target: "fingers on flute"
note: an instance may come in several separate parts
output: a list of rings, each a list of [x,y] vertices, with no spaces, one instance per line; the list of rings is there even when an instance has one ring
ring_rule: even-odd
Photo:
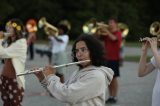
[[[52,74],[56,73],[55,72],[52,66],[48,65],[47,67],[46,65],[44,71],[45,69],[44,73],[47,75]]]

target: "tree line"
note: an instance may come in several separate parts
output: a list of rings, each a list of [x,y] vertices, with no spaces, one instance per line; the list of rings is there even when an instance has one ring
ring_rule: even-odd
[[[42,17],[46,17],[47,21],[51,24],[55,26],[62,20],[67,19],[71,24],[71,29],[69,33],[71,39],[75,38],[82,33],[82,28],[83,24],[89,20],[89,19],[94,18],[98,21],[102,21],[107,22],[107,20],[111,17],[115,18],[120,22],[122,22],[128,25],[129,29],[129,33],[126,39],[129,40],[135,41],[142,37],[146,36],[150,36],[149,30],[150,26],[153,21],[159,21],[160,17],[160,10],[158,0],[147,1],[145,0],[91,0],[65,0],[67,1],[61,0],[9,0],[1,0],[0,7],[0,30],[3,30],[6,21],[12,18],[19,18],[25,23],[29,18],[33,18],[37,20],[38,21]],[[39,31],[39,36],[42,36],[40,32]]]

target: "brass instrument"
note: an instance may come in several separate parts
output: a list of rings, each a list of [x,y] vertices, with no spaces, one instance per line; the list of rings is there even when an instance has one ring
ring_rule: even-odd
[[[156,36],[157,36],[158,39],[160,37],[160,22],[156,21],[155,21],[150,25],[150,29],[149,30],[151,35]],[[141,38],[140,39],[141,42],[145,41],[145,39]],[[160,40],[158,40],[158,41],[159,41]]]
[[[70,29],[71,31],[71,23],[67,20],[61,20],[59,23],[59,25],[63,25],[67,27],[69,31]]]
[[[45,33],[50,36],[50,35],[55,36],[57,36],[59,32],[58,30],[59,29],[47,22],[45,17],[42,17],[38,22],[39,29],[40,28],[44,28]]]
[[[122,38],[124,38],[128,35],[129,31],[129,29],[127,25],[123,23],[118,23],[118,26],[120,30],[122,33]]]
[[[157,21],[153,22],[150,26],[150,34],[151,34],[158,37],[159,35],[160,37],[160,22]]]
[[[96,23],[98,22],[94,19],[90,19],[89,21],[85,23],[82,27],[83,32],[87,34],[95,34],[97,29]]]
[[[103,22],[98,22],[95,20],[91,20],[87,22],[83,25],[83,27],[82,28],[84,33],[90,34],[94,34],[99,35],[104,31],[109,29],[109,28],[108,24],[106,24]],[[118,26],[120,30],[122,33],[122,37],[125,38],[128,34],[129,33],[129,29],[127,25],[123,23],[118,23]]]
[[[90,60],[85,60],[83,61],[74,62],[66,64],[65,64],[54,66],[54,68],[66,67],[69,66],[83,63],[90,62]],[[16,76],[29,75],[27,74],[32,74],[36,72],[39,72],[44,70],[44,68],[39,68],[36,70],[27,70],[23,73],[16,74],[18,75]]]

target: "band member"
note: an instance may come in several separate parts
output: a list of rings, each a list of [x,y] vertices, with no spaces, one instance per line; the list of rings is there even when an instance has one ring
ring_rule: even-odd
[[[12,19],[6,23],[6,30],[10,35],[9,37],[5,38],[6,44],[1,45],[4,41],[4,39],[0,39],[0,58],[3,58],[4,60],[4,64],[0,78],[0,89],[1,97],[3,102],[3,106],[21,106],[22,101],[24,93],[25,81],[23,76],[17,77],[16,76],[17,73],[20,73],[24,71],[25,67],[26,58],[27,50],[27,43],[25,38],[24,37],[24,27],[20,19]],[[4,34],[1,30],[0,34],[0,38],[4,38]]]
[[[157,45],[159,45],[157,41],[158,41],[157,38],[149,38],[147,37],[143,39],[145,41],[142,44],[142,51],[139,63],[138,72],[139,77],[143,77],[154,71],[157,71],[157,76],[153,90],[152,97],[152,106],[159,106],[160,104],[160,83],[159,85],[160,79],[160,54],[159,54]],[[149,47],[150,47],[153,54],[153,56],[150,61],[151,62],[147,62],[147,52]]]
[[[109,97],[106,101],[106,103],[116,103],[117,101],[118,85],[118,81],[117,77],[121,76],[120,75],[119,69],[120,67],[119,62],[120,64],[120,46],[122,41],[122,37],[121,32],[118,27],[117,22],[116,20],[111,18],[111,19],[108,20],[108,29],[103,30],[101,34],[101,38],[104,42],[105,50],[106,54],[105,55],[106,62],[105,65],[106,66],[110,68],[114,71],[114,77],[110,85],[109,86]]]
[[[34,19],[29,19],[26,24],[26,28],[28,33],[27,39],[28,51],[29,55],[29,59],[32,60],[34,59],[34,44],[36,40],[36,33],[37,29],[36,22]]]
[[[57,28],[58,28],[59,32],[59,35],[58,36],[50,35],[49,37],[51,45],[52,44],[51,48],[52,46],[52,64],[54,65],[58,65],[67,63],[67,56],[66,52],[65,52],[69,41],[69,37],[67,33],[68,33],[68,29],[69,30],[67,26],[62,24],[59,24]],[[60,68],[58,69],[56,74],[61,78],[61,82],[64,82],[65,78],[64,79],[65,70],[64,68]]]
[[[35,74],[41,83],[47,90],[51,95],[61,101],[66,103],[67,106],[105,106],[105,102],[106,88],[110,83],[112,79],[113,75],[113,73],[112,69],[102,66],[103,62],[104,55],[103,52],[103,47],[99,41],[95,38],[92,36],[81,35],[75,42],[72,49],[73,60],[74,62],[86,60],[90,60],[90,62],[82,63],[78,65],[79,69],[72,74],[72,75],[66,83],[61,83],[59,77],[55,76],[56,70],[50,66],[46,66],[43,73],[41,72],[35,72]]]

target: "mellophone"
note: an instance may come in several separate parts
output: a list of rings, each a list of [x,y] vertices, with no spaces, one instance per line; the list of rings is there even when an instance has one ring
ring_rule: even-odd
[[[54,66],[54,68],[66,67],[69,66],[83,63],[90,62],[90,60],[85,60],[83,61],[74,62],[66,64],[65,64]],[[20,73],[16,75],[19,76],[31,74],[37,72],[43,71],[44,69],[44,67],[41,68],[40,68],[33,70],[27,70],[23,73]]]

